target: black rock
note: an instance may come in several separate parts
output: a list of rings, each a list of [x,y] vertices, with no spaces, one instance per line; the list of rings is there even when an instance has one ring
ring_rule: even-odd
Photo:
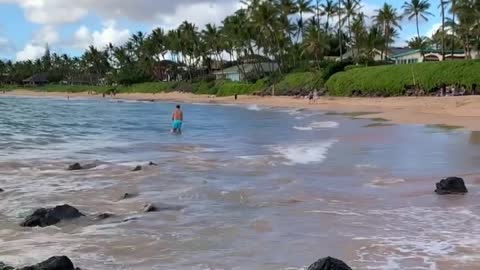
[[[71,165],[68,168],[69,171],[82,170],[83,170],[83,167],[79,164],[81,163],[75,163]]]
[[[157,207],[155,205],[151,204],[147,204],[146,206],[145,204],[143,211],[146,212],[154,212],[158,211]]]
[[[75,268],[72,262],[68,257],[64,256],[61,256],[57,257],[52,257],[45,261],[33,266],[30,266],[19,269],[20,270],[75,270]]]
[[[335,258],[330,257],[326,257],[319,260],[311,265],[307,270],[352,270],[347,264],[340,260]]]
[[[37,209],[33,214],[25,218],[24,222],[21,223],[21,226],[26,227],[44,227],[54,225],[58,223],[63,220],[78,218],[84,215],[80,211],[73,207],[68,205],[64,205],[60,206],[56,206],[55,208],[47,208],[49,209],[43,208]]]
[[[123,222],[127,222],[136,221],[138,220],[138,217],[128,217],[124,219]]]
[[[96,163],[90,163],[82,165],[79,163],[75,163],[71,165],[70,165],[67,170],[71,171],[82,170],[87,170],[92,169],[98,166],[98,164]]]
[[[125,193],[121,199],[124,199],[122,200],[133,198],[137,196],[137,194],[127,193]]]
[[[142,166],[139,165],[137,166],[132,170],[133,172],[140,171],[142,170]]]
[[[5,264],[2,262],[0,262],[0,270],[14,270],[14,268]]]
[[[114,216],[113,214],[107,213],[103,213],[98,215],[97,215],[96,219],[98,220],[102,220],[110,218]]]
[[[150,212],[169,211],[179,211],[185,208],[184,206],[172,205],[162,204],[156,205],[152,204],[148,204],[144,206],[144,212]]]
[[[468,193],[468,191],[466,187],[463,179],[458,177],[449,177],[447,178],[442,180],[438,183],[436,184],[436,188],[435,192],[440,195],[451,194],[463,194]]]
[[[149,162],[149,166],[157,166],[159,165],[153,162]]]
[[[3,192],[5,191],[1,188],[0,189],[0,193]]]

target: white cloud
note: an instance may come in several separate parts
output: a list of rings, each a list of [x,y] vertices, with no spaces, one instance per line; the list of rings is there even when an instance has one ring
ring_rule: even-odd
[[[44,55],[45,51],[45,47],[43,46],[34,45],[30,43],[25,46],[23,50],[19,51],[16,55],[16,60],[19,61],[34,60],[38,59]]]
[[[14,52],[15,51],[15,47],[13,43],[8,39],[0,36],[0,55],[9,54]]]
[[[216,7],[214,6],[230,7],[238,5],[238,0],[135,0],[75,0],[0,0],[0,3],[17,3],[24,11],[26,18],[32,22],[40,24],[47,24],[52,25],[78,22],[87,15],[91,14],[95,14],[106,20],[111,19],[118,19],[125,18],[136,21],[151,22],[158,20],[162,20],[174,14],[183,16],[185,7],[198,6],[203,8],[193,14],[204,18],[207,15],[212,13],[202,14],[210,9],[203,9],[209,6]],[[191,9],[187,12],[193,11]]]
[[[429,37],[429,38],[431,37],[441,28],[442,24],[440,23],[436,23],[432,25],[431,29],[426,32],[425,36]]]
[[[119,45],[125,43],[129,38],[131,34],[128,29],[121,29],[117,28],[115,21],[108,21],[103,24],[103,28],[99,31],[93,31],[89,30],[86,26],[81,26],[74,34],[73,39],[70,43],[70,46],[75,48],[84,49],[92,45],[97,48],[102,48],[111,43],[115,45]]]
[[[227,15],[231,14],[235,11],[240,8],[240,3],[233,3],[228,1],[222,2],[217,1],[217,3],[211,3],[205,2],[199,3],[181,4],[177,6],[174,12],[168,15],[159,15],[158,20],[165,28],[174,28],[181,24],[185,20],[196,24],[200,28],[201,28],[208,23],[216,24],[220,24]]]
[[[55,27],[51,26],[52,25],[47,25],[34,34],[32,43],[36,45],[43,46],[47,44],[51,45],[59,42],[60,40],[60,36]]]

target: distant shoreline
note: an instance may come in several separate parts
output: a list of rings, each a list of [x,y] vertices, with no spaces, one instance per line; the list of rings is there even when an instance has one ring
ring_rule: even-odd
[[[172,92],[155,94],[138,93],[118,94],[114,97],[108,96],[106,98],[118,100],[163,101],[186,103],[231,104],[256,105],[271,107],[278,107],[317,110],[342,113],[359,112],[370,112],[356,117],[361,118],[382,118],[400,124],[443,125],[453,127],[461,127],[474,131],[480,131],[480,96],[438,97],[407,97],[373,98],[320,97],[317,104],[309,104],[307,100],[283,96],[275,97],[241,96],[236,100],[232,97],[213,97],[206,95],[198,95],[186,93]],[[1,96],[61,97],[102,99],[102,95],[91,95],[86,92],[75,93],[53,92],[42,92],[18,89],[0,95]]]

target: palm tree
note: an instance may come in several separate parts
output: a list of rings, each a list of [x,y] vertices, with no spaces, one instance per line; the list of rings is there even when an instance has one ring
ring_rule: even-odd
[[[382,52],[383,59],[386,59],[388,52],[389,46],[391,39],[394,35],[395,29],[402,29],[399,22],[403,16],[398,15],[397,10],[390,5],[385,3],[383,7],[374,11],[378,14],[374,16],[374,21],[377,25],[381,26],[384,32],[385,42],[385,47]]]
[[[455,52],[455,42],[456,24],[456,13],[458,8],[457,6],[458,0],[446,0],[450,2],[450,9],[449,11],[452,15],[451,21],[451,25],[452,29],[451,28],[452,34],[451,39],[452,37],[451,44],[452,45],[451,52],[452,58]]]
[[[423,51],[429,47],[431,43],[431,42],[427,37],[423,37],[419,38],[417,37],[415,37],[408,41],[407,42],[409,48]]]
[[[328,43],[326,40],[325,34],[319,30],[316,26],[310,25],[307,29],[302,44],[302,53],[313,57],[317,65],[318,69],[320,69],[319,60],[324,56],[326,51],[330,48]]]
[[[221,32],[216,26],[211,24],[207,24],[202,32],[202,37],[204,42],[206,46],[207,53],[214,56],[219,63],[223,62],[222,61],[221,56],[221,52],[223,51],[222,40],[222,36]]]
[[[329,26],[330,19],[336,15],[338,9],[334,1],[335,0],[326,0],[325,4],[321,4],[321,7],[323,11],[321,14],[326,16],[325,31],[327,34],[328,32],[330,27]]]
[[[428,11],[430,7],[430,3],[426,0],[410,0],[410,2],[405,2],[403,6],[402,7],[404,10],[404,15],[408,17],[409,21],[415,18],[417,31],[417,36],[419,39],[421,38],[419,28],[419,18],[420,16],[423,20],[428,21],[428,16],[433,16],[433,14]]]
[[[472,57],[471,53],[472,43],[471,41],[474,36],[474,32],[477,30],[478,32],[478,19],[477,2],[473,0],[464,0],[458,2],[456,8],[456,12],[458,19],[458,26],[453,22],[452,26],[455,27],[457,34],[462,41],[465,53],[467,59],[471,59]]]
[[[353,46],[356,47],[357,53],[357,57],[358,55],[359,57],[361,48],[365,46],[367,32],[365,20],[366,16],[362,13],[361,13],[356,16],[353,19],[351,26],[351,30],[352,34],[351,41],[353,42]],[[354,53],[352,55],[355,57]],[[352,47],[352,51],[353,53],[353,49]]]
[[[342,62],[343,58],[343,43],[342,38],[343,40],[342,29],[343,24],[342,21],[342,16],[343,10],[341,5],[342,1],[343,0],[338,0],[338,6],[337,10],[338,20],[338,30],[339,48],[340,59]]]
[[[347,27],[349,35],[349,39],[352,39],[351,20],[353,18],[358,14],[358,10],[361,8],[359,0],[343,0],[343,9],[345,13],[345,15],[342,24],[343,24],[347,23]]]
[[[298,22],[297,22],[299,30],[298,36],[297,37],[297,41],[299,36],[304,34],[305,30],[305,24],[303,19],[303,15],[309,13],[313,13],[314,11],[312,7],[311,0],[296,0],[297,6],[297,12],[298,10],[300,16]]]
[[[439,6],[441,9],[442,24],[441,29],[441,43],[442,61],[446,60],[445,59],[445,7],[447,3],[445,0],[440,0],[440,4]]]

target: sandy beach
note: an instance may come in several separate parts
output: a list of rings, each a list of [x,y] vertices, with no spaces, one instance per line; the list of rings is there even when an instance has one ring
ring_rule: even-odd
[[[158,94],[144,94],[140,93],[130,94],[119,94],[113,99],[164,101],[172,101],[186,103],[240,104],[255,104],[263,106],[296,108],[303,109],[322,110],[336,112],[372,112],[359,117],[368,118],[383,118],[399,124],[415,124],[461,126],[469,130],[480,131],[480,96],[442,97],[403,97],[381,98],[353,98],[321,97],[316,104],[309,104],[307,100],[290,97],[273,97],[239,96],[238,101],[231,97],[212,97],[204,95],[199,95],[174,92]],[[66,97],[67,93],[41,92],[22,90],[16,90],[5,94],[15,96],[60,97]],[[71,97],[101,98],[100,95],[92,96],[85,92],[83,93],[67,94]]]

